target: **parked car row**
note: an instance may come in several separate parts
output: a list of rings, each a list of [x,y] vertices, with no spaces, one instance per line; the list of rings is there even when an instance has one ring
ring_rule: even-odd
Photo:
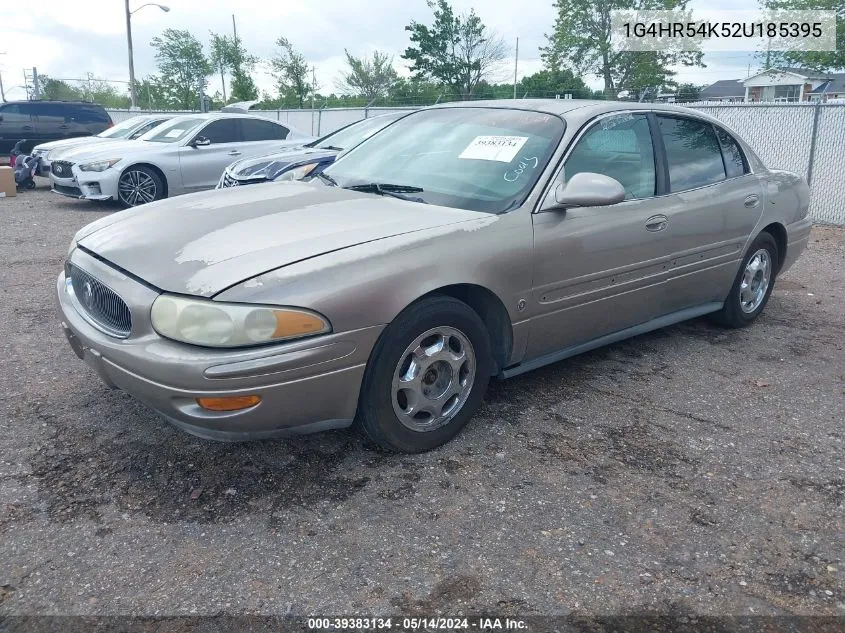
[[[241,441],[358,425],[372,442],[391,451],[416,452],[438,447],[456,435],[480,406],[490,377],[507,378],[631,336],[705,314],[732,328],[751,324],[765,308],[777,276],[794,263],[809,241],[809,186],[800,175],[766,168],[749,146],[718,121],[702,113],[668,105],[568,100],[451,103],[405,114],[360,143],[336,141],[344,150],[331,165],[322,166],[323,141],[255,167],[256,180],[276,173],[275,163],[313,165],[306,180],[256,186],[235,186],[157,202],[100,219],[77,232],[56,286],[63,328],[73,350],[109,384],[127,390],[185,431],[209,438]],[[217,154],[252,151],[240,137],[249,118],[211,115],[173,119],[136,141],[110,143],[73,159],[72,168],[82,194],[117,195],[130,202],[209,185]],[[227,174],[250,181],[250,165],[228,168]],[[217,136],[218,123],[232,136]]]
[[[316,174],[333,162],[339,153],[356,145],[397,119],[400,115],[385,115],[359,121],[317,140],[278,122],[250,115],[223,112],[219,113],[175,116],[138,116],[92,137],[68,139],[37,145],[32,152],[42,159],[42,174],[51,177],[53,191],[69,197],[92,200],[116,200],[127,208],[178,195],[217,187],[222,188],[280,180],[293,180]]]

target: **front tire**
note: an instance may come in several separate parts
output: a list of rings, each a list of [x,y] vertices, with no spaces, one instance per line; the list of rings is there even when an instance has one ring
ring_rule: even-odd
[[[431,450],[448,442],[466,425],[481,404],[492,370],[491,346],[488,333],[477,313],[464,303],[451,297],[437,296],[422,300],[406,309],[386,329],[375,346],[364,376],[358,410],[357,422],[367,437],[381,448],[392,452],[415,453]]]
[[[728,327],[738,328],[750,325],[764,309],[772,292],[780,262],[777,244],[773,236],[768,232],[763,231],[752,243],[743,260],[736,278],[722,309],[714,315],[714,319],[719,323]]]
[[[118,201],[125,208],[138,206],[164,198],[164,184],[159,174],[150,168],[142,166],[131,166],[122,173],[118,182]]]

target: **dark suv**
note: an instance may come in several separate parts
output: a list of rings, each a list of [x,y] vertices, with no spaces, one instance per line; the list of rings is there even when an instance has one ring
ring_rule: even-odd
[[[28,153],[36,145],[49,141],[97,134],[113,125],[111,118],[102,106],[88,102],[74,102],[33,100],[16,102],[0,103],[0,155],[8,154],[18,140],[27,139],[22,149]]]

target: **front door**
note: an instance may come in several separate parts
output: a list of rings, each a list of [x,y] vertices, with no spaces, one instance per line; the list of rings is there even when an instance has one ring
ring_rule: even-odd
[[[613,206],[576,208],[533,214],[535,265],[530,332],[526,360],[573,346],[647,321],[659,315],[659,301],[672,248],[661,200],[656,195],[661,174],[657,169],[649,117],[644,113],[622,113],[601,118],[589,126],[576,142],[564,165],[564,176],[569,177],[580,172],[602,173],[618,180],[626,190],[626,200]]]
[[[205,138],[210,141],[210,145],[193,146],[187,145],[179,149],[183,188],[187,192],[191,192],[214,188],[225,168],[234,161],[244,156],[245,149],[240,127],[236,118],[220,118],[212,121],[196,134],[195,138]]]

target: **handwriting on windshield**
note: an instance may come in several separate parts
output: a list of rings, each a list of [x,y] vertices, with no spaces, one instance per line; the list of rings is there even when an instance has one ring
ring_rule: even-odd
[[[521,157],[518,167],[505,173],[504,176],[504,180],[508,182],[514,182],[520,178],[520,177],[529,167],[533,169],[537,167],[539,162],[538,157],[529,157],[531,158]]]

